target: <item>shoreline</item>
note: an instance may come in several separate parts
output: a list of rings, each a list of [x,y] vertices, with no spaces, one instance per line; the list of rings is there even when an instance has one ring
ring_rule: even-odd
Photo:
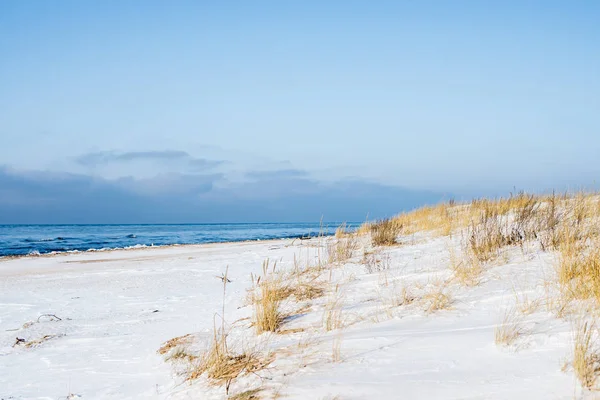
[[[300,242],[315,239],[321,237],[330,237],[336,235],[334,233],[308,237],[293,236],[264,239],[254,239],[223,241],[216,241],[197,243],[179,243],[155,245],[136,245],[125,247],[106,248],[82,250],[74,250],[56,251],[45,253],[36,253],[0,256],[0,263],[8,261],[12,261],[20,259],[27,259],[50,258],[69,255],[96,254],[109,254],[115,252],[132,251],[139,250],[162,249],[176,247],[194,247],[220,245],[240,244],[247,243],[265,243],[283,240],[300,240]]]

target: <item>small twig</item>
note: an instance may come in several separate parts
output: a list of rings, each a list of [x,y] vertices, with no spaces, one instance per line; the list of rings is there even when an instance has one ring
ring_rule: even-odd
[[[54,314],[43,314],[38,317],[37,322],[40,322],[40,319],[43,317],[47,317],[54,318],[59,321],[63,320],[62,319]]]
[[[220,275],[222,276],[215,275],[215,277],[219,279],[224,283],[227,282],[225,283],[229,283],[233,282],[229,279],[227,277],[225,274]]]

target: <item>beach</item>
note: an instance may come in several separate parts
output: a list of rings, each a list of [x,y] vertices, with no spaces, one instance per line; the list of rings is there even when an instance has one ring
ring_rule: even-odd
[[[369,268],[366,240],[358,238],[357,248],[347,260],[315,268],[332,244],[343,239],[282,240],[178,246],[8,259],[0,262],[0,399],[47,399],[70,398],[99,399],[184,399],[199,398],[220,399],[257,389],[264,398],[323,399],[426,398],[566,399],[581,391],[573,374],[563,368],[571,350],[571,325],[538,307],[520,321],[525,333],[515,343],[505,347],[494,344],[494,333],[506,308],[515,302],[515,290],[533,299],[544,295],[539,281],[553,269],[554,255],[531,249],[508,248],[500,263],[489,268],[478,285],[470,287],[451,282],[450,249],[460,247],[460,237],[433,237],[425,232],[400,237],[401,245],[383,249]],[[270,355],[268,368],[235,379],[228,391],[203,379],[186,380],[187,363],[169,360],[169,349],[162,355],[157,352],[170,339],[190,334],[190,352],[208,349],[224,308],[230,348],[250,349]],[[287,315],[280,332],[257,335],[252,324],[254,309],[247,300],[251,274],[260,275],[265,259],[282,271],[303,268],[302,277],[319,270],[306,282],[321,282],[322,295],[300,300],[292,297],[281,304]],[[433,310],[429,295],[439,289],[449,303]],[[331,316],[331,303],[340,311],[331,327],[324,320]],[[413,287],[412,301],[401,287]],[[223,273],[229,277],[224,296]]]
[[[0,398],[41,398],[56,399],[78,392],[85,398],[164,398],[173,387],[171,367],[156,353],[161,344],[170,338],[212,327],[213,316],[222,300],[220,280],[215,277],[223,273],[228,264],[232,281],[226,299],[227,304],[237,305],[245,290],[251,272],[258,272],[264,257],[283,257],[291,255],[293,248],[286,248],[292,240],[263,242],[171,247],[58,255],[46,257],[28,257],[0,262],[0,325],[2,329],[0,347]],[[32,341],[46,335],[55,336],[38,347],[28,349],[12,348],[17,336]],[[28,322],[35,321],[41,314],[53,314],[63,320],[57,322],[45,317],[26,329],[18,329]]]

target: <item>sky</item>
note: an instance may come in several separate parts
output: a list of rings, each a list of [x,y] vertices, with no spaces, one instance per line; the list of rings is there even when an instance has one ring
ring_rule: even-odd
[[[520,190],[536,192],[596,187],[600,169],[600,3],[595,1],[421,1],[251,1],[4,1],[0,2],[0,223],[273,222],[278,221],[359,220],[388,216],[409,208],[445,200],[504,195]]]

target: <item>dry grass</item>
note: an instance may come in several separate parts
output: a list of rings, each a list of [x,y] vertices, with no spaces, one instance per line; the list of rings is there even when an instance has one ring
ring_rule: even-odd
[[[481,281],[481,276],[483,272],[483,268],[481,263],[478,258],[468,253],[459,259],[454,251],[451,247],[449,250],[450,260],[450,266],[453,272],[454,279],[464,286],[477,286]]]
[[[247,351],[240,354],[235,354],[228,348],[227,341],[227,335],[215,329],[213,340],[209,350],[201,356],[199,361],[190,373],[187,379],[192,380],[197,379],[204,374],[212,385],[224,385],[228,394],[231,382],[243,375],[260,371],[266,368],[273,359],[269,356],[263,357],[257,352],[251,352]]]
[[[447,203],[443,203],[433,206],[427,206],[414,210],[410,212],[401,214],[394,218],[397,224],[403,225],[404,234],[411,234],[420,231],[430,231],[438,235],[450,235],[454,229],[461,224],[461,219],[463,216],[461,207],[456,205],[453,201]]]
[[[259,388],[256,389],[247,390],[245,391],[229,397],[227,398],[230,400],[256,400],[260,399],[259,393],[263,390]]]
[[[307,275],[311,275],[315,279],[319,277],[324,272],[327,261],[321,251],[321,246],[317,250],[317,256],[311,255],[308,247],[305,257],[294,254],[293,263],[293,268],[289,274],[290,278],[296,278],[299,282],[301,278]]]
[[[323,286],[313,282],[308,283],[302,283],[293,287],[291,292],[295,297],[299,301],[311,300],[323,296],[324,292]]]
[[[340,226],[336,228],[335,234],[335,238],[339,238],[338,239],[346,237],[349,235],[351,235],[351,233],[348,229],[347,225],[345,222],[340,225]]]
[[[505,198],[473,200],[470,204],[457,204],[453,201],[432,206],[427,206],[384,220],[362,224],[358,231],[363,234],[370,230],[374,246],[395,245],[398,234],[410,234],[421,231],[429,231],[436,235],[449,235],[458,230],[467,229],[465,243],[470,247],[469,251],[481,262],[487,262],[497,257],[501,248],[514,245],[522,245],[528,241],[536,240],[544,250],[557,249],[563,239],[561,231],[566,224],[579,228],[600,215],[600,204],[595,194],[579,193],[571,196],[563,195],[537,196],[522,192]],[[600,228],[594,228],[594,235],[600,235]]]
[[[186,348],[182,346],[183,347],[176,347],[166,355],[165,360],[165,361],[184,360],[190,362],[192,362],[198,358],[198,356],[189,353]]]
[[[518,293],[515,289],[514,293],[515,297],[515,306],[518,311],[522,314],[527,315],[535,313],[540,307],[542,303],[542,299],[530,299],[526,293]]]
[[[379,291],[379,296],[381,304],[387,305],[392,308],[395,308],[409,305],[413,303],[419,299],[414,290],[396,280],[393,280],[390,288],[389,286],[384,289]],[[391,317],[391,313],[387,316]]]
[[[223,277],[223,304],[221,318],[221,327],[217,330],[217,325],[215,320],[213,331],[213,337],[209,348],[196,360],[189,373],[186,380],[190,381],[197,379],[202,376],[206,376],[210,384],[224,386],[227,394],[229,394],[229,389],[232,382],[239,377],[250,373],[254,374],[266,368],[272,362],[272,357],[270,354],[265,356],[256,351],[245,351],[238,353],[232,351],[229,347],[227,339],[227,334],[225,330],[225,297],[228,280],[227,278],[228,272],[228,267]],[[163,347],[166,351],[173,346],[181,343],[185,337],[180,337],[170,341]],[[268,260],[263,265],[263,272],[268,272]]]
[[[328,241],[327,245],[328,263],[331,264],[339,263],[343,263],[352,258],[355,252],[358,248],[358,242],[356,236],[352,234],[346,234],[346,236],[342,238],[338,238]]]
[[[265,332],[276,332],[279,328],[283,320],[283,316],[280,310],[280,305],[282,300],[290,296],[292,292],[290,288],[284,284],[281,274],[276,273],[277,262],[270,268],[268,259],[263,262],[263,271],[261,276],[257,277],[252,276],[252,280],[253,284],[252,288],[254,308],[254,325],[258,334]]]
[[[193,336],[190,334],[182,336],[173,338],[166,342],[159,348],[158,353],[165,356],[165,361],[185,360],[191,362],[197,359],[197,356],[188,352],[187,348],[191,344],[193,340]]]
[[[577,241],[572,238],[562,242],[559,248],[560,253],[557,274],[558,281],[566,295],[576,299],[594,299],[600,305],[600,248],[597,243],[591,244],[586,244],[585,241]]]
[[[342,335],[340,334],[336,334],[332,342],[332,362],[336,363],[341,361],[341,351]]]
[[[520,192],[516,194],[511,194],[508,198],[486,199],[477,199],[472,201],[472,208],[480,211],[485,214],[492,215],[507,215],[511,213],[533,210],[536,206],[538,199],[533,195],[528,194],[524,192]]]
[[[261,277],[251,276],[252,284],[249,294],[249,299],[254,308],[253,324],[258,335],[264,332],[279,332],[285,316],[281,310],[282,302],[292,296],[297,301],[307,301],[323,296],[325,292],[324,283],[319,280],[320,272],[314,276],[306,273],[312,269],[302,268],[297,263],[290,274],[285,274],[277,272],[277,262],[270,266],[269,259],[263,262]]]
[[[571,296],[563,292],[562,288],[557,281],[550,279],[544,279],[543,285],[545,294],[543,303],[544,303],[547,311],[554,314],[558,318],[564,318],[572,312],[572,305],[571,307],[572,300]]]
[[[27,341],[26,340],[17,338],[13,346],[14,347],[22,345],[26,347],[27,348],[34,348],[39,346],[51,339],[61,336],[62,335],[45,335],[39,338]]]
[[[397,238],[400,233],[402,229],[402,224],[396,219],[385,219],[370,224],[372,245],[375,246],[389,246],[397,244]]]
[[[591,219],[600,216],[600,204],[595,194],[581,192],[574,195],[561,195],[537,196],[521,192],[505,198],[489,199],[475,199],[469,204],[457,204],[452,201],[432,206],[426,206],[383,221],[364,224],[358,231],[365,233],[370,226],[372,234],[381,229],[381,240],[375,239],[373,244],[381,245],[392,244],[400,229],[404,235],[422,231],[429,231],[436,235],[450,235],[457,229],[470,228],[470,235],[475,234],[473,246],[481,261],[493,258],[498,249],[508,245],[521,244],[525,241],[534,239],[538,240],[544,249],[558,249],[560,227],[566,221],[578,227]],[[396,235],[387,234],[386,229],[397,229]]]
[[[364,253],[363,256],[362,263],[364,264],[366,272],[370,274],[377,272],[380,272],[388,270],[391,268],[391,258],[389,254],[385,254],[370,252],[372,253]]]
[[[516,308],[509,308],[504,313],[501,321],[495,329],[495,344],[500,345],[509,346],[515,343],[519,337],[523,335],[524,331],[521,325],[521,319]]]
[[[595,324],[591,324],[587,322],[579,321],[574,328],[575,332],[573,344],[573,359],[572,366],[577,377],[583,386],[588,389],[597,389],[596,384],[600,370],[600,354],[597,343],[597,330]]]
[[[369,222],[366,222],[364,223],[356,229],[356,234],[359,236],[364,236],[369,235],[372,229],[371,225],[373,225]]]
[[[159,348],[158,353],[164,355],[168,353],[173,349],[191,343],[192,339],[192,335],[190,334],[177,337],[171,339],[166,342]]]
[[[330,331],[342,328],[343,327],[342,310],[342,303],[343,297],[339,285],[336,285],[335,290],[330,294],[326,305],[325,306],[325,310],[323,318],[323,325],[326,331]]]
[[[426,285],[422,298],[427,313],[431,313],[442,310],[450,309],[453,303],[453,299],[451,293],[449,293],[448,285],[449,281],[444,281],[440,279],[435,279]]]
[[[318,256],[316,263],[311,263],[308,253],[305,261],[301,261],[301,258],[294,254],[294,268],[287,274],[286,278],[288,283],[284,286],[288,289],[282,294],[293,295],[297,301],[302,301],[311,300],[323,296],[324,292],[324,283],[319,280],[325,269]],[[282,300],[288,297],[286,295]]]
[[[467,252],[470,257],[476,259],[480,262],[486,262],[497,258],[501,249],[506,246],[517,245],[522,245],[530,235],[523,226],[508,217],[498,214],[493,214],[484,213],[477,222],[473,222],[469,228],[467,235],[468,239]]]

